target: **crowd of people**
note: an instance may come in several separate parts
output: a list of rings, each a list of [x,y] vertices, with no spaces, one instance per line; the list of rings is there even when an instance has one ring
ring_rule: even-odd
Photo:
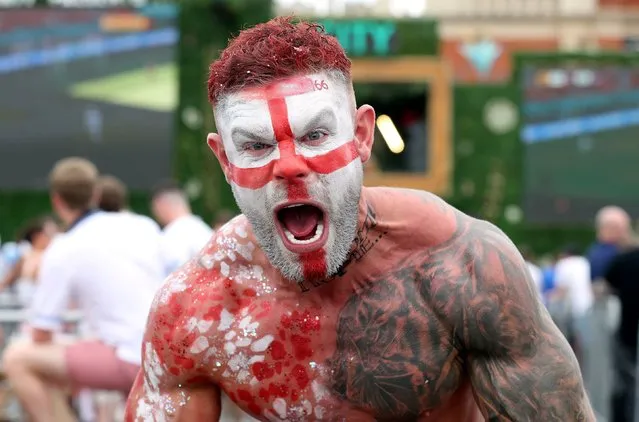
[[[126,396],[140,368],[140,350],[148,313],[154,296],[167,275],[196,255],[211,240],[213,229],[191,211],[187,196],[174,182],[161,183],[152,193],[151,207],[155,220],[129,211],[127,186],[113,175],[100,175],[94,164],[83,158],[72,157],[57,162],[50,175],[51,203],[56,217],[43,217],[27,222],[19,237],[20,246],[11,259],[5,259],[4,274],[0,275],[0,292],[14,298],[17,306],[25,310],[25,319],[11,332],[4,333],[2,368],[22,408],[35,421],[60,421],[69,410],[60,405],[66,400],[51,400],[51,393],[58,385],[83,387],[77,392],[60,391],[58,398],[75,397],[83,420],[113,421],[115,395],[108,392],[120,392],[120,398]]]
[[[521,248],[539,292],[554,321],[569,341],[578,359],[593,406],[602,421],[623,422],[635,421],[635,390],[637,366],[637,347],[639,324],[639,242],[633,232],[631,218],[622,208],[610,205],[600,210],[595,218],[596,241],[585,251],[574,245],[566,245],[557,255],[536,259],[525,247]]]

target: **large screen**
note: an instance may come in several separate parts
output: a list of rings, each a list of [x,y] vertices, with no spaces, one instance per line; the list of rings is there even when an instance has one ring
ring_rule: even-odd
[[[177,88],[175,53],[178,38],[176,8],[169,5],[159,5],[136,9],[4,9],[0,14],[0,189],[46,189],[48,172],[58,159],[68,156],[83,156],[95,162],[101,172],[114,174],[122,179],[133,189],[146,189],[170,175],[172,145],[174,136],[173,113],[176,104]]]
[[[525,197],[524,206],[527,219],[532,222],[549,223],[584,223],[592,221],[598,209],[606,205],[620,205],[635,217],[639,216],[639,88],[639,66],[584,63],[576,62],[559,66],[525,66],[523,70],[523,128],[521,136],[525,146]]]

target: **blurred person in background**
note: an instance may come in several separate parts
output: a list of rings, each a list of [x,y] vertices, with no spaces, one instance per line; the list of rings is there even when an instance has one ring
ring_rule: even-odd
[[[22,307],[29,307],[36,287],[41,262],[43,254],[53,238],[58,233],[58,228],[54,219],[50,217],[42,217],[29,222],[23,230],[21,239],[29,243],[30,247],[22,256],[0,283],[0,292],[8,287],[14,286],[18,301]]]
[[[129,212],[128,189],[125,183],[120,179],[114,175],[104,174],[99,177],[98,184],[99,199],[98,202],[98,208],[103,211],[117,213],[128,213],[129,217],[138,219],[140,224],[144,224],[150,226],[148,232],[151,237],[149,244],[157,240],[157,249],[154,251],[149,249],[148,254],[156,253],[157,259],[161,261],[161,255],[159,239],[161,234],[160,229],[155,221],[145,216]],[[113,420],[113,416],[125,398],[120,393],[111,391],[93,391],[87,394],[91,397],[90,405],[95,404],[95,412],[96,422],[109,421]],[[85,410],[85,414],[90,414],[91,410]],[[163,280],[159,276],[158,281]],[[80,401],[87,408],[88,406]]]
[[[127,394],[140,367],[142,338],[149,310],[163,272],[159,254],[149,254],[159,243],[159,231],[154,239],[148,232],[149,228],[127,214],[96,211],[98,174],[94,165],[85,159],[72,157],[59,161],[50,173],[50,192],[53,209],[66,226],[68,231],[57,236],[43,255],[38,285],[33,299],[29,323],[31,330],[30,340],[10,344],[3,355],[3,368],[15,394],[31,419],[37,422],[55,422],[50,393],[52,386],[65,385],[81,388],[118,391]],[[54,335],[61,327],[69,302],[73,298],[79,305],[88,329],[94,337],[86,340],[64,341]]]
[[[594,298],[590,280],[590,266],[588,261],[580,252],[577,245],[567,245],[562,251],[555,266],[555,286],[551,294],[552,301],[565,305],[566,314],[565,329],[565,333],[578,359],[582,364],[588,349],[587,334],[589,327],[586,321],[589,312],[594,302]]]
[[[616,382],[612,402],[613,422],[634,421],[635,393],[637,370],[637,348],[639,324],[639,249],[635,246],[617,255],[608,266],[604,277],[609,288],[619,299],[621,306],[619,326],[616,338],[615,356]]]
[[[154,215],[159,224],[163,227],[162,250],[166,274],[170,273],[199,253],[212,237],[213,231],[200,217],[193,214],[187,196],[179,186],[172,182],[164,182],[156,187],[152,196],[151,207]]]
[[[110,212],[126,213],[131,218],[135,218],[140,223],[148,226],[148,233],[151,237],[151,242],[161,238],[161,229],[155,221],[147,216],[135,213],[129,210],[128,193],[128,189],[125,183],[114,175],[101,175],[98,181],[98,190],[99,194],[98,207],[101,211]],[[161,244],[159,243],[157,249],[153,251],[149,250],[149,254],[156,253],[162,258]]]
[[[126,210],[128,207],[128,190],[126,185],[118,178],[112,175],[101,175],[98,181],[98,187],[99,195],[98,208],[106,212],[118,212]]]
[[[94,143],[102,143],[103,135],[103,115],[101,110],[97,106],[90,105],[85,108],[83,117],[85,129],[86,129],[90,139]]]
[[[599,211],[595,217],[596,241],[590,248],[587,255],[591,268],[591,280],[594,282],[601,280],[606,272],[608,266],[619,252],[630,244],[632,240],[632,235],[631,220],[626,211],[619,207],[615,206],[606,206]]]
[[[541,297],[543,297],[543,275],[542,271],[539,266],[535,263],[535,259],[534,255],[528,246],[523,246],[519,249],[525,261],[529,271],[532,279]]]
[[[610,265],[619,253],[629,246],[632,240],[631,220],[628,214],[621,208],[617,206],[606,206],[599,210],[595,217],[596,240],[589,249],[586,255],[591,267],[591,279],[595,300],[592,308],[590,354],[598,357],[585,371],[584,379],[594,408],[603,418],[621,421],[624,415],[617,411],[615,416],[613,408],[619,406],[619,400],[615,406],[615,399],[611,400],[611,396],[618,397],[623,394],[618,389],[624,390],[624,375],[615,375],[627,365],[623,352],[619,353],[616,336],[620,322],[622,305],[618,296],[608,294],[607,284],[604,279]]]

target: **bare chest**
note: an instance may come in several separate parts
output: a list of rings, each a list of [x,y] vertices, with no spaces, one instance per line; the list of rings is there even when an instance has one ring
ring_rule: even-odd
[[[450,334],[419,294],[417,280],[409,278],[401,280],[389,276],[374,281],[365,291],[353,295],[338,307],[321,306],[302,300],[295,306],[272,298],[268,301],[257,298],[253,303],[232,312],[224,309],[220,314],[220,323],[215,334],[219,341],[207,350],[208,357],[202,361],[218,383],[235,403],[254,416],[266,420],[283,421],[342,420],[348,415],[350,420],[417,421],[439,408],[453,396],[463,381],[462,364]]]

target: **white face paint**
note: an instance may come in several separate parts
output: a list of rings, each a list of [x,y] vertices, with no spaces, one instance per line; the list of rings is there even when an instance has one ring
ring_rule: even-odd
[[[354,106],[350,85],[339,76],[322,73],[293,78],[258,88],[251,88],[229,95],[219,102],[215,109],[216,121],[228,162],[226,172],[238,205],[250,222],[257,240],[270,261],[286,278],[296,282],[309,278],[322,278],[335,274],[346,259],[356,231],[359,201],[363,179],[362,162],[355,147],[354,134]],[[277,206],[311,202],[321,208],[324,213],[311,237],[306,240],[293,239],[276,216]]]

